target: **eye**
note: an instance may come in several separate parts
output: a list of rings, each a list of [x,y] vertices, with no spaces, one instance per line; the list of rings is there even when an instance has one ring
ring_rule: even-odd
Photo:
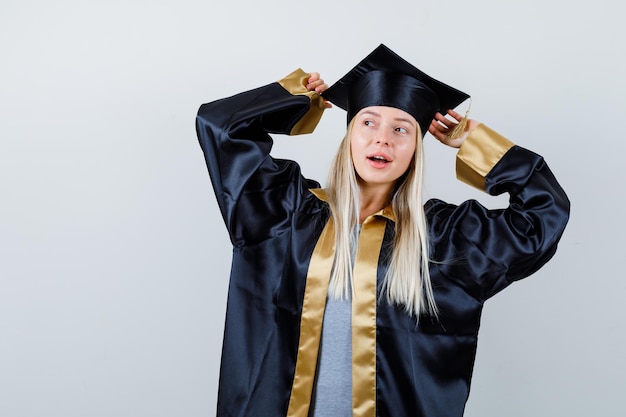
[[[408,133],[408,130],[406,128],[402,127],[398,127],[394,130],[397,132],[402,133]]]
[[[374,125],[373,121],[369,120],[365,120],[364,123],[365,126],[372,126]]]

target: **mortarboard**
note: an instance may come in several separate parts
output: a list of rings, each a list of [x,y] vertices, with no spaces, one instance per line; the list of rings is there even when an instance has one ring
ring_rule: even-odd
[[[469,95],[432,78],[402,58],[386,46],[381,44],[357,65],[338,81],[322,93],[323,97],[339,107],[347,111],[347,118],[348,122],[363,108],[371,106],[386,106],[398,108],[412,115],[419,124],[423,135],[427,132],[431,122],[437,112],[446,113],[470,97]]]

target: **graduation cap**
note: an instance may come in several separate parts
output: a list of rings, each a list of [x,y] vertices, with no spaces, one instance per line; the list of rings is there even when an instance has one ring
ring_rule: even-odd
[[[469,95],[432,78],[402,58],[386,46],[381,44],[357,65],[333,85],[323,92],[322,96],[337,106],[347,111],[347,118],[348,122],[363,108],[371,106],[386,106],[401,109],[414,117],[420,126],[423,136],[427,132],[431,122],[437,112],[446,113],[470,97]],[[456,129],[452,136],[460,129]]]

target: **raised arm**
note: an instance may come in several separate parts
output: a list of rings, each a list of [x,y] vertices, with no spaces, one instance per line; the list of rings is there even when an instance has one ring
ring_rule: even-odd
[[[227,98],[205,104],[200,107],[196,120],[197,135],[204,155],[221,212],[234,245],[243,245],[246,241],[264,239],[268,233],[278,233],[277,227],[289,217],[292,210],[298,205],[302,192],[317,185],[307,181],[301,176],[298,165],[293,161],[276,160],[270,157],[272,142],[269,133],[293,135],[312,132],[319,120],[325,107],[325,101],[315,92],[315,88],[323,88],[324,84],[319,75],[311,81],[312,76],[301,70],[296,70],[280,81]],[[312,88],[306,88],[313,83]]]
[[[470,134],[463,141],[457,156],[457,176],[463,181],[495,196],[506,192],[510,195],[509,207],[490,211],[473,199],[458,206],[435,200],[429,202],[427,209],[436,250],[435,259],[445,262],[440,269],[450,278],[456,280],[478,299],[485,300],[514,281],[530,275],[547,262],[554,254],[569,217],[570,202],[542,157],[516,145],[483,124],[473,126]]]

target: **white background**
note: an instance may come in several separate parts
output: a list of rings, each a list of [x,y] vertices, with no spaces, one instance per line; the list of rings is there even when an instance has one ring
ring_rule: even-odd
[[[624,202],[625,105],[623,3],[616,0],[438,1],[326,0],[308,3],[282,0],[73,1],[3,0],[0,4],[0,416],[5,417],[174,417],[214,416],[227,283],[231,251],[193,128],[199,104],[272,82],[298,67],[319,72],[331,84],[382,42],[428,73],[473,95],[472,115],[519,144],[543,155],[572,199],[572,217],[555,258],[531,278],[517,283],[486,304],[472,389],[465,416],[626,416],[625,344]],[[345,113],[332,108],[312,136],[276,138],[275,154],[300,161],[306,175],[324,182],[329,161],[344,131]],[[455,202],[474,197],[495,208],[507,199],[487,197],[454,180],[454,151],[427,139],[428,195]]]

